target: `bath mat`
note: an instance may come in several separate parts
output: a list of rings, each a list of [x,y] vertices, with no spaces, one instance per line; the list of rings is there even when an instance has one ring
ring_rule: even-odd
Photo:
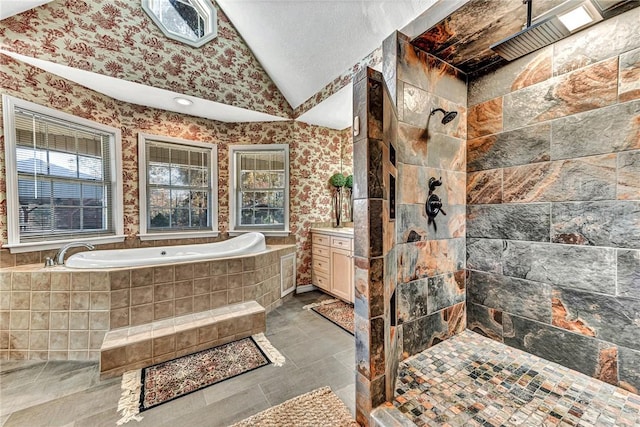
[[[340,300],[335,300],[334,302],[318,305],[310,308],[314,311],[340,327],[354,336],[354,309],[353,305],[344,302]]]
[[[139,413],[201,389],[272,363],[276,366],[282,366],[284,358],[271,344],[263,333],[161,363],[139,370],[126,372],[123,376],[121,387],[123,391],[118,406],[118,411],[122,417],[116,424],[121,425],[133,419],[140,421],[142,418]]]
[[[332,298],[328,299],[323,299],[314,303],[311,303],[301,307],[305,310],[311,309],[315,307],[336,302],[341,300],[335,298]]]
[[[291,399],[230,426],[233,427],[280,427],[284,426],[293,427],[328,426],[337,427],[357,427],[358,425],[345,405],[329,387],[324,387]]]

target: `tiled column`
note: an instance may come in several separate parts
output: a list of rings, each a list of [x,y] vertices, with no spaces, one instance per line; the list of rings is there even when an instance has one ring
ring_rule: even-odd
[[[383,86],[381,73],[368,69],[356,75],[354,86],[354,117],[358,117],[360,124],[360,133],[354,136],[354,213],[355,239],[354,244],[356,289],[355,290],[355,323],[357,376],[356,381],[356,420],[362,425],[369,426],[369,415],[372,409],[386,401],[385,388],[385,339],[389,316],[386,308],[384,287],[385,269],[385,256],[389,249],[384,243],[385,229],[385,220],[389,215],[387,164],[389,156],[388,147],[383,140]]]

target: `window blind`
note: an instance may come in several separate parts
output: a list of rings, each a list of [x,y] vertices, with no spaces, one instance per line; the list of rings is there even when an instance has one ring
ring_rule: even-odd
[[[112,155],[111,150],[115,135],[20,108],[15,109],[16,155],[18,183],[20,242],[26,242],[114,234],[114,223],[111,212],[113,197]]]

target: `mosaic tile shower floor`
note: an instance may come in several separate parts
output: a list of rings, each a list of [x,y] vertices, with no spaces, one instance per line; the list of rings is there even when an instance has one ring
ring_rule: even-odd
[[[417,426],[640,426],[640,396],[592,378],[567,368],[486,338],[469,330],[457,336],[403,361],[399,366],[394,405]]]

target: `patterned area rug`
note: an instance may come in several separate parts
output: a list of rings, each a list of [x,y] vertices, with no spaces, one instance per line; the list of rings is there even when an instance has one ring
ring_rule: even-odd
[[[266,365],[270,362],[251,337],[165,362],[146,368],[142,370],[142,388],[140,406],[141,412],[203,388]]]
[[[281,404],[270,408],[244,420],[232,425],[231,427],[312,427],[321,426],[344,427],[358,427],[358,425],[345,405],[327,386],[288,400]]]
[[[318,305],[311,307],[311,309],[337,325],[351,334],[354,335],[354,308],[352,304],[349,304],[339,300],[334,302]]]
[[[123,375],[121,387],[122,392],[117,409],[122,418],[116,424],[122,425],[132,420],[140,421],[143,417],[138,413],[209,386],[261,367],[271,363],[275,366],[282,366],[285,362],[284,356],[268,341],[264,334],[260,333],[247,338],[158,364],[139,370],[128,371]]]

